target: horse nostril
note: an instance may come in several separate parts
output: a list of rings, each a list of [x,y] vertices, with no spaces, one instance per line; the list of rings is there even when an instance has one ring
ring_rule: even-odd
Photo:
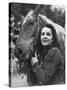
[[[19,48],[17,48],[17,52],[18,54],[22,54],[22,50]]]
[[[15,48],[15,49],[14,53],[15,57],[19,58],[23,53],[21,49],[19,48]]]

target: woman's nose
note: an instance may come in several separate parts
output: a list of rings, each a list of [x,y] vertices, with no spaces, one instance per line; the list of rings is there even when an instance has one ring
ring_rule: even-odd
[[[47,37],[44,37],[44,39],[47,39]]]
[[[47,37],[47,35],[45,33],[44,36],[45,40]]]

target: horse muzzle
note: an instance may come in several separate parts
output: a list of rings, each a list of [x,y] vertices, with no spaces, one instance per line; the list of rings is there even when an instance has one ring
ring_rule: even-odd
[[[16,46],[14,52],[15,57],[17,57],[19,61],[23,61],[30,60],[32,56],[32,52],[29,48],[29,50],[25,50],[25,48],[18,46]]]

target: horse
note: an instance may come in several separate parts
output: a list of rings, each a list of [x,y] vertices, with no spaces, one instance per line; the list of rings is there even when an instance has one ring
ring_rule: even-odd
[[[24,19],[21,27],[21,32],[20,30],[19,36],[16,42],[16,46],[14,52],[15,56],[18,58],[18,62],[17,62],[19,65],[19,70],[20,68],[19,73],[23,73],[27,74],[27,80],[29,85],[31,85],[30,76],[31,78],[30,73],[30,69],[31,71],[30,65],[30,61],[32,57],[36,51],[36,43],[39,30],[39,29],[41,25],[42,22],[45,26],[47,23],[48,23],[53,25],[56,30],[57,36],[58,36],[58,40],[59,40],[62,53],[64,52],[65,44],[65,32],[64,28],[57,24],[52,21],[45,16],[38,13],[36,13],[36,11],[31,10]],[[22,64],[23,62],[25,66],[26,67],[22,69]],[[65,55],[64,53],[63,56]],[[39,12],[39,9],[38,10]]]

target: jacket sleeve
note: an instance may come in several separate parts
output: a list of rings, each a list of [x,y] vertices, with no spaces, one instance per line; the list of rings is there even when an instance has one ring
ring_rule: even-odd
[[[53,55],[48,56],[51,58],[48,58],[47,62],[45,64],[45,60],[43,63],[43,67],[40,67],[39,63],[38,62],[33,65],[35,66],[32,66],[32,69],[35,74],[36,77],[38,82],[40,82],[42,84],[48,84],[51,80],[57,69],[59,63],[61,59],[63,59],[61,54],[59,50],[56,48],[53,54]]]

